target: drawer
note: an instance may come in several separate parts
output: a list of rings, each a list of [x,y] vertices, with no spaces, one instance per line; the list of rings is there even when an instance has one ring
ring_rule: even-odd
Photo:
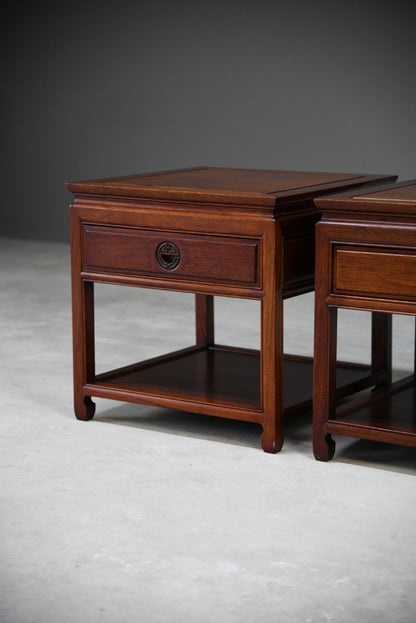
[[[84,225],[83,238],[83,267],[84,271],[137,276],[152,276],[169,279],[242,284],[253,286],[259,283],[258,256],[259,240],[227,237],[212,235],[186,234],[133,229],[129,228],[92,225]]]
[[[395,300],[416,300],[416,249],[406,249],[382,247],[334,245],[333,268],[333,292],[339,294],[348,294]]]

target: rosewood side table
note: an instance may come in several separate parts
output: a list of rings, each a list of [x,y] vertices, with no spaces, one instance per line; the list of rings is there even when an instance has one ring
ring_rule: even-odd
[[[335,434],[412,446],[416,446],[416,386],[414,373],[394,383],[387,376],[383,382],[376,378],[374,389],[336,406],[334,377],[337,336],[337,310],[341,308],[372,311],[375,316],[388,317],[391,323],[392,313],[416,315],[416,180],[377,189],[350,191],[337,196],[317,199],[316,204],[322,210],[323,218],[317,225],[316,274],[316,308],[313,422],[314,432],[314,453],[316,458],[323,461],[331,459],[336,448],[331,435]],[[375,342],[386,352],[385,336],[373,325]]]
[[[311,407],[312,389],[312,359],[283,355],[283,299],[314,290],[314,228],[320,215],[313,202],[314,197],[349,188],[394,180],[393,176],[377,176],[211,168],[201,168],[71,183],[66,186],[76,197],[71,209],[71,230],[75,412],[78,419],[87,420],[94,416],[93,396],[166,407],[260,423],[263,429],[262,446],[266,452],[278,452],[283,444],[282,423],[284,418]],[[196,304],[196,344],[180,351],[99,374],[95,373],[94,338],[94,282],[171,290],[194,293]],[[261,302],[261,352],[215,345],[213,295],[255,299]],[[347,393],[361,383],[368,383],[369,368],[346,366],[340,371],[339,383]]]

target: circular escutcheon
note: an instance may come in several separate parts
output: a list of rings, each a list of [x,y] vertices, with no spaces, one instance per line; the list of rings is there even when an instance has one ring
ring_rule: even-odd
[[[171,271],[177,268],[180,262],[181,257],[180,252],[178,248],[175,243],[168,241],[164,241],[159,244],[156,249],[156,257],[157,261],[161,268],[165,270]]]

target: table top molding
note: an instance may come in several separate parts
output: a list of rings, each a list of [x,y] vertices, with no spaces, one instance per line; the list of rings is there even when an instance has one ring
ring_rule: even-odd
[[[315,199],[315,204],[322,212],[324,216],[328,214],[335,214],[340,215],[345,213],[359,215],[369,215],[373,216],[377,214],[390,215],[393,221],[402,216],[407,217],[411,216],[416,217],[416,179],[414,179],[392,184],[382,184],[364,192],[350,191]]]
[[[187,169],[74,182],[66,183],[67,188],[76,196],[126,197],[144,200],[174,201],[179,204],[190,202],[208,207],[223,204],[240,207],[265,209],[271,212],[278,210],[280,206],[310,199],[324,193],[339,192],[351,187],[379,181],[391,182],[395,176],[295,171],[278,171],[259,169],[220,168],[210,167],[196,167]]]

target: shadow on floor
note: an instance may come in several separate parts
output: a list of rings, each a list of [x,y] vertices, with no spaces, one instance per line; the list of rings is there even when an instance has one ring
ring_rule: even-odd
[[[94,420],[101,423],[135,427],[180,436],[191,437],[257,449],[261,451],[260,437],[262,432],[262,427],[254,423],[185,412],[169,409],[130,404],[123,404],[101,411],[101,415],[95,416]],[[416,448],[344,437],[334,437],[337,444],[335,455],[331,462],[348,463],[416,475]],[[302,452],[312,455],[312,417],[307,413],[291,419],[284,424],[285,444],[283,448],[289,451],[302,445]]]
[[[334,437],[337,444],[335,455],[333,461],[348,463],[380,469],[411,474],[416,476],[416,448],[361,439],[362,440]]]
[[[211,440],[234,445],[240,445],[261,450],[261,443],[260,439],[262,432],[261,425],[254,423],[194,413],[189,413],[171,409],[166,409],[155,407],[145,407],[140,405],[124,404],[109,409],[94,417],[95,421],[163,432],[170,434]],[[312,425],[310,413],[292,419],[284,424],[284,434],[286,444],[310,443],[310,452],[312,452]]]
[[[190,437],[261,449],[260,438],[263,428],[258,424],[198,414],[189,413],[170,409],[164,409],[156,407],[144,407],[137,405],[126,405],[111,408],[93,419],[100,423],[114,424],[146,429],[181,436]]]

